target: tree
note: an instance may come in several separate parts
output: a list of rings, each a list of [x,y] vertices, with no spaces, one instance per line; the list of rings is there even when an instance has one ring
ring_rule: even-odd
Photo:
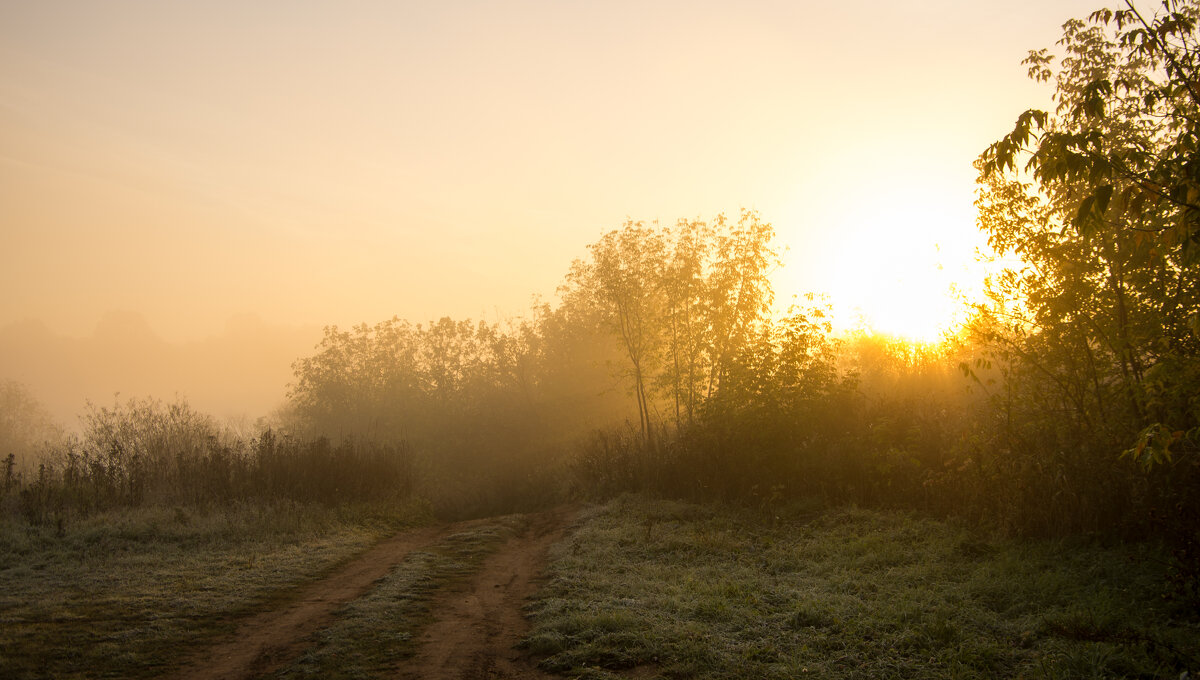
[[[657,390],[671,400],[677,429],[694,422],[701,404],[713,404],[725,379],[751,356],[742,349],[768,342],[773,293],[768,274],[780,263],[771,243],[775,231],[754,212],[743,210],[735,223],[720,215],[711,223],[681,220],[672,228],[651,227],[641,222],[627,222],[622,229],[609,232],[589,248],[589,258],[575,262],[563,288],[567,306],[595,310],[602,323],[620,339],[627,361],[625,369],[638,405],[640,429],[644,442],[649,442],[654,426],[652,415]]]
[[[1196,30],[1200,6],[1195,0],[1163,0],[1161,11],[1149,20],[1127,0],[1124,11],[1098,10],[1086,22],[1077,19],[1065,23],[1061,45],[1066,53],[1055,74],[1053,57],[1044,49],[1031,52],[1026,60],[1031,78],[1043,83],[1055,79],[1057,108],[1053,115],[1041,110],[1028,110],[1019,117],[1012,132],[988,148],[981,158],[983,172],[988,175],[1016,169],[1020,157],[1038,185],[1060,199],[1073,227],[1083,235],[1116,224],[1177,253],[1185,261],[1193,264],[1200,255],[1200,114],[1200,45]]]
[[[621,229],[608,232],[596,243],[589,247],[590,259],[575,261],[567,278],[567,301],[578,305],[591,306],[599,311],[601,320],[619,336],[629,363],[628,368],[638,409],[640,433],[644,442],[649,442],[652,435],[650,379],[660,358],[662,339],[660,318],[666,305],[661,280],[664,267],[665,244],[662,232],[643,223],[629,221]]]
[[[10,380],[0,383],[0,460],[7,460],[4,475],[10,479],[18,467],[27,467],[38,450],[61,441],[64,432],[26,386],[18,382]]]
[[[1108,445],[1133,444],[1130,452],[1146,465],[1171,458],[1171,446],[1194,437],[1200,422],[1196,378],[1200,373],[1200,159],[1197,150],[1200,115],[1200,53],[1196,33],[1200,2],[1165,0],[1160,12],[1148,18],[1131,4],[1119,11],[1102,10],[1064,25],[1061,61],[1044,50],[1032,51],[1026,60],[1032,79],[1055,83],[1055,111],[1029,110],[1020,116],[1012,132],[988,148],[980,158],[980,223],[997,253],[1019,256],[1023,264],[993,280],[993,306],[984,312],[985,338],[1039,377],[1080,429],[1103,433]]]
[[[665,317],[668,333],[666,345],[666,369],[659,382],[672,396],[677,430],[694,423],[696,410],[703,390],[706,361],[705,347],[709,313],[707,276],[713,256],[715,232],[706,222],[679,220],[666,236],[670,250],[661,279],[666,304]]]
[[[992,443],[988,463],[1025,517],[1019,522],[1037,531],[1097,529],[1161,520],[1181,507],[1195,507],[1200,478],[1196,444],[1200,437],[1200,262],[1197,239],[1197,124],[1200,108],[1195,91],[1200,59],[1195,32],[1200,2],[1166,0],[1158,13],[1148,17],[1129,3],[1120,11],[1101,10],[1063,25],[1061,60],[1044,50],[1032,51],[1026,61],[1031,79],[1053,84],[1053,111],[1029,110],[1019,116],[1012,132],[987,148],[977,161],[979,224],[997,255],[1012,263],[988,282],[989,303],[981,306],[969,330],[985,351],[979,360],[1002,379],[991,395],[994,418],[984,420],[982,436]],[[1138,475],[1120,455],[1122,451],[1152,474]]]
[[[764,324],[768,324],[774,296],[768,274],[780,264],[771,242],[774,236],[773,225],[762,221],[757,212],[743,209],[736,224],[729,224],[722,214],[716,221],[717,240],[713,268],[709,277],[708,302],[711,342],[709,350],[711,358],[705,398],[716,397],[722,382],[732,369],[732,362],[739,348],[750,346],[755,338],[761,335]]]

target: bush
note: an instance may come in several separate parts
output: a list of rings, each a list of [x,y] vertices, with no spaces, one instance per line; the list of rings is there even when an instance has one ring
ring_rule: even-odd
[[[413,488],[412,457],[406,445],[345,440],[335,445],[323,438],[304,440],[281,436],[268,429],[247,441],[224,433],[211,417],[195,412],[183,401],[167,404],[149,399],[133,400],[103,408],[89,407],[82,434],[67,438],[33,474],[26,477],[13,472],[11,462],[6,465],[2,488],[5,508],[14,509],[34,524],[60,523],[112,508],[152,505],[213,505],[249,500],[286,500],[329,504],[410,496]]]

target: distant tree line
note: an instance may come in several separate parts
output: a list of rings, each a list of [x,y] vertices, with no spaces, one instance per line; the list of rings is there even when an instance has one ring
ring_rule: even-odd
[[[220,426],[212,417],[193,410],[183,400],[167,403],[154,399],[129,399],[106,406],[90,405],[82,418],[79,434],[59,434],[38,444],[37,465],[15,468],[16,453],[7,454],[0,497],[0,520],[19,515],[32,524],[56,524],[60,531],[69,523],[97,512],[154,505],[214,508],[249,502],[309,502],[327,504],[408,498],[413,486],[412,456],[404,443],[385,443],[354,438],[335,442],[323,437],[304,439],[265,429],[246,439]]]

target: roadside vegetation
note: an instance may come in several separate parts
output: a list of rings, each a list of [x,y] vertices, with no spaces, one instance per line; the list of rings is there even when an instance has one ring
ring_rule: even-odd
[[[942,678],[1178,678],[1182,672],[1200,668],[1200,625],[1185,605],[1161,598],[1162,557],[1146,547],[1105,547],[1084,541],[1015,541],[952,523],[853,507],[784,506],[760,510],[737,505],[699,504],[622,496],[589,512],[569,538],[553,549],[549,580],[531,608],[534,627],[525,644],[547,670],[578,678]]]

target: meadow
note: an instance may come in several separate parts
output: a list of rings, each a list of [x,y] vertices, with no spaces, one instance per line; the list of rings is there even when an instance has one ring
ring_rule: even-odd
[[[543,658],[542,667],[572,678],[725,678],[1178,678],[1200,666],[1200,623],[1187,603],[1164,599],[1162,555],[1150,546],[1105,546],[1083,541],[1012,541],[967,527],[901,512],[883,512],[848,506],[829,508],[793,505],[768,510],[623,496],[591,510],[570,537],[554,549],[549,581],[530,609],[534,625],[525,646]]]
[[[522,609],[530,624],[519,647],[539,671],[568,678],[1177,678],[1200,667],[1200,621],[1190,603],[1167,597],[1168,573],[1161,548],[1152,544],[1108,545],[1090,539],[1046,540],[1011,539],[973,527],[902,512],[789,503],[768,507],[675,501],[623,494],[610,501],[579,506],[563,538],[550,548],[539,592]],[[11,678],[194,677],[177,673],[255,614],[290,608],[304,588],[362,554],[387,535],[433,524],[426,505],[322,507],[282,504],[274,507],[236,507],[205,513],[147,510],[113,512],[74,525],[63,535],[5,524],[0,607],[1,669]],[[422,632],[438,616],[446,597],[474,577],[484,559],[529,529],[526,515],[511,515],[450,525],[398,561],[360,595],[342,604],[289,654],[241,677],[384,678],[419,652]]]
[[[198,648],[233,630],[237,620],[260,610],[278,607],[297,586],[316,580],[402,527],[429,522],[428,510],[420,506],[350,505],[333,508],[289,502],[231,505],[205,510],[157,507],[115,510],[97,514],[59,529],[54,526],[34,526],[7,518],[0,523],[0,675],[10,678],[153,677],[178,665],[185,651]]]

